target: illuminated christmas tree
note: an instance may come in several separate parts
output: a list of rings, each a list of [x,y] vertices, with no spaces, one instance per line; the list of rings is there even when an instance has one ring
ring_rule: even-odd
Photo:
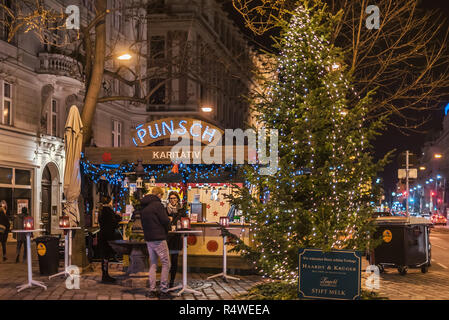
[[[377,195],[371,180],[385,163],[385,159],[377,163],[372,159],[370,142],[380,129],[383,119],[376,121],[367,121],[366,107],[370,102],[369,97],[359,98],[357,105],[348,105],[350,95],[356,95],[350,84],[351,76],[343,62],[343,52],[330,44],[333,27],[340,17],[331,15],[321,4],[307,8],[299,6],[276,44],[277,54],[273,57],[276,62],[275,76],[264,84],[264,94],[254,100],[260,123],[265,127],[279,129],[279,169],[273,176],[260,175],[257,169],[249,166],[246,170],[247,183],[260,191],[256,195],[247,188],[241,190],[240,198],[234,198],[233,202],[245,213],[247,221],[252,221],[253,247],[249,247],[240,242],[235,248],[251,259],[256,267],[264,276],[295,282],[298,272],[298,248],[305,248],[365,250],[374,227],[370,223]],[[264,194],[270,195],[268,201],[262,199]]]

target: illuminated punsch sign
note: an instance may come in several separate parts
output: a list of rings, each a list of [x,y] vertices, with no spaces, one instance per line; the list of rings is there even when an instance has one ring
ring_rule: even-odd
[[[140,147],[147,146],[155,142],[166,139],[170,139],[170,135],[175,135],[180,138],[185,136],[191,139],[197,140],[207,144],[217,139],[223,135],[223,131],[217,127],[204,121],[188,118],[164,118],[143,124],[139,124],[132,132],[132,141],[135,146]]]

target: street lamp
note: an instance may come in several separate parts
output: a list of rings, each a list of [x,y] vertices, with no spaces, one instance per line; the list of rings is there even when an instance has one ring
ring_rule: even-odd
[[[118,60],[127,61],[131,59],[132,58],[131,54],[127,53],[124,53],[117,57]]]
[[[425,166],[421,166],[420,165],[419,170],[422,171],[426,170],[426,167]]]
[[[435,155],[434,153],[434,158],[437,159],[438,159],[442,158],[442,154],[440,153],[436,153]]]
[[[212,112],[213,108],[212,110],[212,107],[203,107],[200,109],[204,112],[208,112],[206,113]]]

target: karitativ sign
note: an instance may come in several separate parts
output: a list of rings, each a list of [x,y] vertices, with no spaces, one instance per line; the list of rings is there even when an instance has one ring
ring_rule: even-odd
[[[329,299],[342,300],[353,300],[360,299],[361,293],[361,253],[356,251],[338,250],[327,252],[317,249],[307,249],[299,249],[299,297],[304,298]]]

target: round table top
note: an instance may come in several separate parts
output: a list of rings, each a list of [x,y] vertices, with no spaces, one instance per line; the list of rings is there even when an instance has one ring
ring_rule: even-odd
[[[173,231],[169,231],[169,233],[177,233],[181,234],[200,233],[204,232],[201,230],[194,230],[188,229],[190,230],[181,230]]]
[[[240,230],[245,227],[223,227],[224,229],[229,230]],[[216,230],[221,230],[221,228],[219,227],[215,227],[217,228],[212,228]]]
[[[57,228],[60,230],[74,230],[81,229],[81,227],[65,227],[61,228]]]
[[[147,245],[145,241],[140,241],[122,240],[111,240],[107,242],[110,243],[112,243],[118,245],[140,245],[145,246]]]
[[[44,229],[35,229],[31,230],[11,230],[11,232],[20,233],[27,233],[36,232],[47,231]]]

